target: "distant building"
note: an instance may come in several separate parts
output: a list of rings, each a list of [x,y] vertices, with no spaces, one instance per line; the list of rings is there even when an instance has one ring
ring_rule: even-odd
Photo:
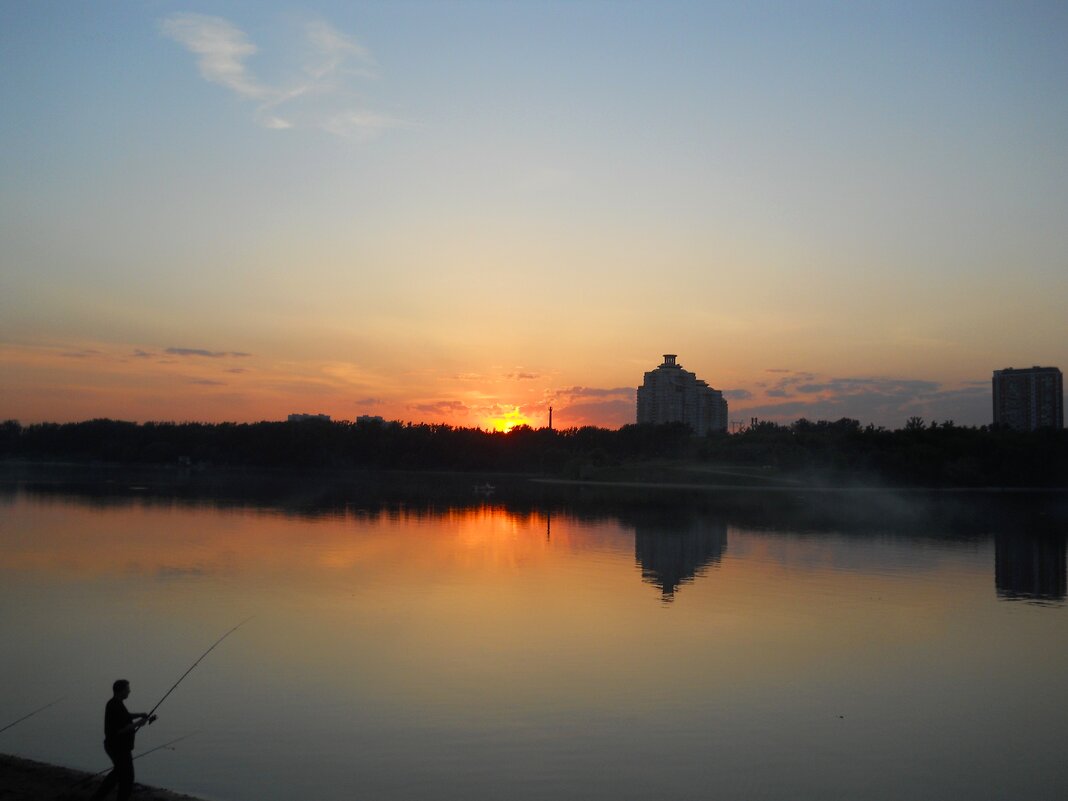
[[[310,421],[314,421],[331,422],[331,416],[324,414],[315,414],[296,413],[288,415],[288,422],[292,423]]]
[[[637,389],[637,423],[656,423],[683,422],[689,424],[696,435],[704,435],[710,432],[726,432],[728,423],[728,405],[721,392],[710,387],[706,381],[698,379],[694,373],[684,370],[676,361],[676,354],[665,354],[663,363],[654,370],[645,373],[643,385]]]
[[[993,423],[1028,432],[1043,427],[1063,428],[1063,378],[1060,369],[1053,367],[1035,367],[1020,369],[1008,368],[994,371],[992,380],[993,398]]]
[[[384,425],[385,421],[383,417],[375,415],[358,415],[355,421],[357,425]]]

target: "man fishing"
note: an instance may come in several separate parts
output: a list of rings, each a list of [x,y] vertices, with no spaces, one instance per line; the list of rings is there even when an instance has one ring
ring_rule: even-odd
[[[130,684],[128,680],[120,679],[113,682],[113,695],[106,705],[105,712],[105,735],[104,748],[114,766],[92,797],[93,801],[97,801],[104,798],[118,784],[117,801],[126,801],[131,795],[134,779],[133,759],[132,754],[136,732],[140,727],[156,720],[156,716],[150,713],[130,713],[123,702],[130,696]]]

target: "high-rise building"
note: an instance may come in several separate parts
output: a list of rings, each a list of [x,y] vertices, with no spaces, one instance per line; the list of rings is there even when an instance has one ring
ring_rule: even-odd
[[[698,379],[694,373],[685,370],[676,362],[677,354],[665,354],[663,363],[653,370],[645,373],[643,385],[637,389],[637,423],[656,423],[683,422],[689,424],[696,435],[703,435],[710,432],[726,432],[728,420],[728,405],[721,392],[710,387],[705,381]]]
[[[992,380],[993,398],[993,423],[1028,432],[1043,427],[1063,428],[1063,378],[1060,369],[1053,367],[1035,367],[1020,369],[1008,368],[994,371]]]

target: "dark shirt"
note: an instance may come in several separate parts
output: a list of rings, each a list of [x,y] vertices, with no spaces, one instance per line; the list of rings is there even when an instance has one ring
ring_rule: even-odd
[[[126,708],[122,700],[118,698],[113,698],[107,702],[105,710],[105,744],[117,749],[132,751],[134,746],[135,731],[120,733],[123,729],[135,721]]]

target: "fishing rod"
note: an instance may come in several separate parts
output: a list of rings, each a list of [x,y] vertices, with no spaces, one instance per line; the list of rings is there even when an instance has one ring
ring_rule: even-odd
[[[208,648],[178,679],[156,704],[140,723],[135,726],[135,731],[155,719],[152,715],[166,699],[199,663],[224,640],[239,628],[253,618],[249,617],[225,633]],[[135,760],[159,750],[166,748],[192,735],[188,734],[132,757]],[[71,788],[78,787],[111,770],[108,768],[81,780]]]
[[[196,666],[216,647],[224,640],[247,622],[253,618],[249,617],[225,633],[216,641],[190,666],[167,692],[163,696],[150,711],[144,719],[136,727],[140,728],[153,720],[153,714],[167,698]]]
[[[64,697],[53,701],[29,713],[0,729],[0,733],[37,714],[64,700]]]
[[[143,752],[132,757],[132,761],[136,760],[162,749],[174,750],[171,746],[197,733],[198,732],[192,732],[182,736]],[[70,790],[74,790],[90,782],[100,776],[111,771],[114,767],[108,767],[96,773],[78,780],[78,781],[70,786]]]
[[[198,732],[192,732],[155,747],[132,757],[132,761],[133,761],[162,749],[174,750],[171,746],[180,741],[192,736]]]

